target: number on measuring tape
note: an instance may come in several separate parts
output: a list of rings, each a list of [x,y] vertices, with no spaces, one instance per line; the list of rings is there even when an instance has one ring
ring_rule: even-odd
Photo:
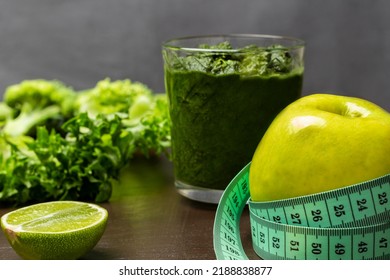
[[[248,259],[242,247],[239,226],[240,217],[245,206],[249,201],[249,207],[252,241],[255,252],[263,259],[310,259],[314,260],[339,259],[390,259],[390,214],[389,210],[390,182],[390,174],[370,181],[331,191],[297,198],[270,202],[253,202],[249,200],[249,164],[232,180],[225,191],[218,206],[214,226],[214,248],[218,259]]]

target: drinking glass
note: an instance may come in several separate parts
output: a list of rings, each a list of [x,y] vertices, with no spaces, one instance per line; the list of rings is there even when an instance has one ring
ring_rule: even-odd
[[[168,40],[163,43],[162,49],[165,87],[168,97],[171,122],[172,156],[176,188],[180,194],[193,200],[217,204],[225,188],[238,172],[251,160],[255,150],[267,128],[278,113],[289,104],[301,96],[304,67],[303,59],[304,53],[304,41],[296,38],[269,35],[247,34],[227,34],[186,37]]]

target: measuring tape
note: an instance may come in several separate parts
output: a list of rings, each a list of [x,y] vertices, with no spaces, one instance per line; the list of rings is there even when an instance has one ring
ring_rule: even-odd
[[[253,249],[261,259],[289,259],[306,260],[327,259],[331,260],[344,259],[352,260],[377,259],[390,259],[390,174],[379,178],[343,188],[321,193],[289,199],[266,202],[254,202],[250,201],[249,184],[250,162],[236,176],[227,187],[222,196],[217,209],[214,224],[214,249],[218,260],[248,260],[242,245],[240,234],[240,219],[244,209],[248,204],[249,210]]]

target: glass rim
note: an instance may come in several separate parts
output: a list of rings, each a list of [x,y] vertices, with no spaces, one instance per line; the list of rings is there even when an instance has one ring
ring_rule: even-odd
[[[293,43],[287,46],[283,45],[279,48],[274,48],[276,51],[277,49],[284,50],[289,50],[300,49],[305,47],[305,41],[301,39],[295,37],[278,35],[257,34],[233,33],[231,34],[218,34],[200,35],[186,36],[169,39],[163,42],[162,45],[163,48],[178,51],[199,52],[222,53],[220,52],[231,53],[240,53],[242,50],[234,48],[232,49],[213,49],[193,47],[188,47],[172,44],[175,42],[182,42],[190,40],[199,39],[204,39],[223,38],[230,39],[228,38],[239,39],[260,39],[279,40],[283,40]]]

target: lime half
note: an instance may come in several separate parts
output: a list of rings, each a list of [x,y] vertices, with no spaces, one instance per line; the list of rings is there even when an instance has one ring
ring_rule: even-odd
[[[1,217],[1,227],[13,249],[24,259],[77,259],[92,249],[100,239],[103,234],[106,227],[108,216],[106,209],[94,204],[82,202],[70,201],[56,201],[37,204],[21,208],[8,213]]]

